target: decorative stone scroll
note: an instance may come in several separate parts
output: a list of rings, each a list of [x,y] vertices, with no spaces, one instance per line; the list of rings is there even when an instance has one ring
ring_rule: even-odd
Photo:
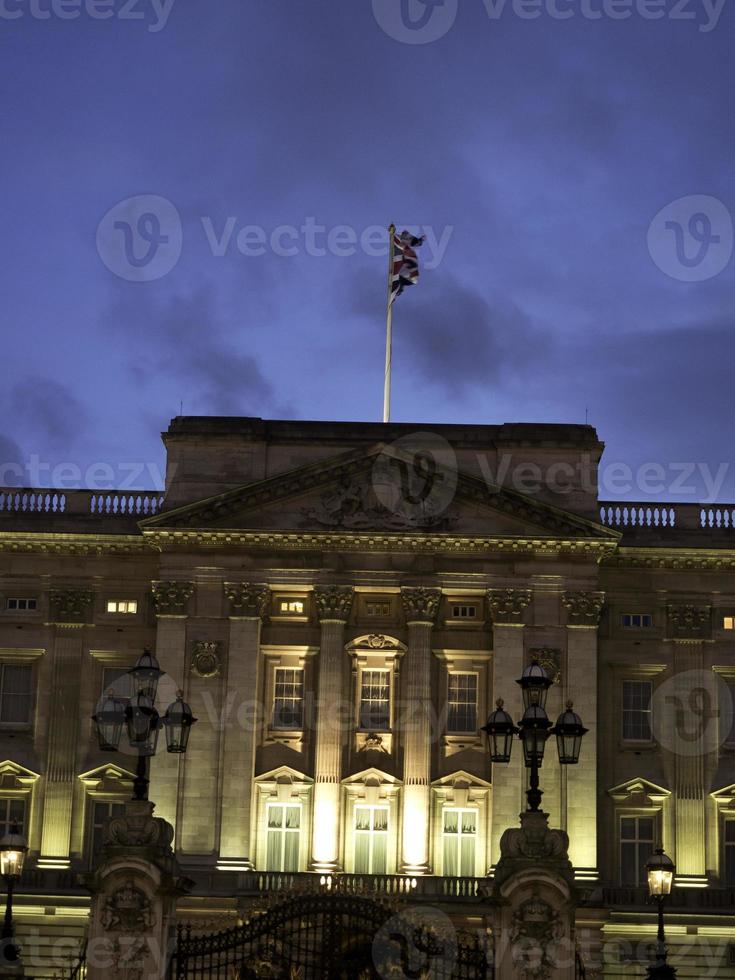
[[[58,625],[83,625],[91,620],[91,610],[95,595],[93,590],[83,588],[55,589],[49,591],[50,621]]]
[[[711,605],[675,604],[670,604],[667,608],[667,612],[670,638],[695,640],[711,638]]]
[[[317,612],[320,621],[331,620],[346,622],[349,617],[353,601],[354,591],[351,586],[343,586],[333,585],[315,588],[314,592]]]
[[[157,615],[187,616],[188,611],[188,603],[194,591],[194,586],[192,582],[174,581],[158,581],[152,583],[152,593],[155,610]]]
[[[194,646],[192,654],[191,672],[197,676],[204,679],[215,677],[219,675],[221,668],[221,660],[219,650],[221,644],[217,641],[199,641]]]
[[[588,627],[597,627],[604,603],[605,596],[603,592],[565,592],[562,596],[562,603],[567,611],[569,626]]]
[[[487,595],[493,623],[504,625],[520,625],[523,621],[523,614],[531,602],[532,598],[532,590],[508,588],[504,589],[489,589]]]
[[[225,595],[229,602],[232,616],[263,619],[266,615],[270,598],[270,591],[267,585],[247,582],[234,583],[225,581],[224,586]]]
[[[407,622],[420,622],[433,624],[437,615],[441,598],[441,590],[422,587],[403,587],[400,592]]]

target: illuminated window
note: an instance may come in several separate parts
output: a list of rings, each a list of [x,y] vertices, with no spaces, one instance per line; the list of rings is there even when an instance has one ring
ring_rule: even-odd
[[[653,627],[653,616],[650,614],[629,614],[631,613],[621,615],[621,622],[623,627],[628,628],[649,628]]]
[[[277,603],[278,615],[298,615],[300,616],[305,614],[305,600],[289,598],[280,598]]]
[[[725,821],[724,830],[724,866],[725,884],[730,887],[735,886],[735,820],[729,819]]]
[[[450,673],[448,679],[448,700],[447,733],[474,733],[477,729],[477,673]]]
[[[374,874],[385,874],[387,866],[388,808],[384,806],[376,806],[360,805],[355,807],[355,850],[354,867],[355,873]]]
[[[299,730],[303,728],[303,670],[299,668],[276,668],[272,725],[273,729],[284,729]]]
[[[731,630],[735,629],[735,617],[731,616],[724,616],[723,619],[723,630]]]
[[[471,604],[453,604],[451,608],[451,614],[453,619],[459,619],[464,620],[477,618],[478,609],[477,605]]]
[[[443,875],[470,877],[475,875],[475,858],[477,827],[477,811],[473,809],[443,808]]]
[[[115,614],[137,614],[137,600],[107,600],[107,612]]]
[[[288,804],[268,803],[267,808],[267,843],[266,870],[298,872],[299,864],[301,815],[301,804]]]
[[[90,867],[96,865],[96,859],[103,845],[106,824],[111,818],[125,816],[125,804],[118,802],[94,801],[90,809],[90,813],[87,843],[87,854]]]
[[[387,669],[363,669],[361,673],[360,708],[360,727],[369,731],[384,731],[390,729],[390,677]]]
[[[625,741],[652,741],[651,717],[652,683],[649,681],[625,680],[622,687],[622,736]]]
[[[366,614],[368,617],[379,618],[386,618],[390,617],[391,611],[391,603],[388,601],[366,601],[365,606]]]
[[[645,865],[654,852],[656,823],[655,817],[629,816],[623,816],[620,820],[620,856],[621,884],[634,885],[644,884],[647,880]]]
[[[37,599],[24,597],[25,598],[11,597],[6,599],[6,609],[12,611],[35,611],[37,608]]]
[[[0,837],[8,833],[13,823],[17,823],[20,833],[25,835],[26,811],[26,800],[17,798],[0,798]]]
[[[112,691],[113,697],[123,700],[128,700],[136,693],[133,689],[134,683],[128,668],[106,667],[103,670],[102,697]]]
[[[26,665],[2,664],[0,668],[0,723],[11,724],[28,724],[31,718],[32,682],[32,668]]]

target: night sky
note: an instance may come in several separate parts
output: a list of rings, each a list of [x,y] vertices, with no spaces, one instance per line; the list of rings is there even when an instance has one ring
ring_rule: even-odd
[[[586,413],[607,446],[604,463],[629,463],[633,482],[603,477],[602,497],[735,500],[735,459],[732,452],[733,376],[733,75],[734,7],[714,0],[482,0],[310,0],[0,0],[3,160],[1,249],[3,345],[0,445],[5,484],[102,484],[151,487],[160,481],[164,455],[159,433],[179,413],[376,421],[381,417],[387,259],[378,229],[391,222],[430,234],[420,253],[422,281],[396,300],[393,419],[404,422],[585,422]]]

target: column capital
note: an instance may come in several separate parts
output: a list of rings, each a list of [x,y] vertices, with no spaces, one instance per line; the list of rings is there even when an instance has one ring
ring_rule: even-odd
[[[153,581],[151,588],[155,610],[157,616],[180,616],[185,617],[188,613],[188,602],[194,591],[194,583],[186,581]]]
[[[563,592],[562,597],[562,603],[567,612],[568,620],[567,625],[571,627],[578,627],[597,628],[605,599],[605,593],[593,591],[580,591],[578,592]]]
[[[86,588],[75,587],[77,588],[53,588],[49,590],[50,622],[59,625],[83,625],[90,622],[92,618],[90,614],[95,595],[93,590]]]
[[[711,638],[711,606],[707,604],[697,604],[674,603],[667,605],[667,618],[668,624],[667,639],[695,642]]]
[[[441,590],[437,588],[415,587],[401,587],[401,597],[405,615],[408,623],[424,623],[433,625],[437,615],[441,598]]]
[[[330,620],[344,622],[348,620],[353,602],[354,590],[352,586],[331,585],[316,587],[314,591],[318,617],[321,622]]]
[[[262,619],[266,616],[270,595],[270,591],[267,585],[261,583],[241,582],[224,582],[224,589],[225,595],[230,604],[230,617]]]
[[[487,594],[493,623],[501,625],[523,625],[523,614],[532,601],[532,590],[526,589],[504,588],[506,589],[488,589]]]

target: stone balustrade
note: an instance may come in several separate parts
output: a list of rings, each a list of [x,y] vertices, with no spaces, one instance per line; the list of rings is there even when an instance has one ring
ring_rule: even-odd
[[[600,523],[616,530],[638,533],[648,531],[663,533],[683,531],[720,532],[728,535],[735,532],[735,504],[692,504],[670,503],[613,501],[599,501]]]
[[[158,514],[164,506],[164,494],[159,491],[133,491],[61,490],[38,488],[21,488],[1,487],[0,492],[0,527],[9,528],[20,521],[27,526],[29,520],[41,527],[44,522],[61,518],[90,520],[94,522],[119,519],[138,521]]]

